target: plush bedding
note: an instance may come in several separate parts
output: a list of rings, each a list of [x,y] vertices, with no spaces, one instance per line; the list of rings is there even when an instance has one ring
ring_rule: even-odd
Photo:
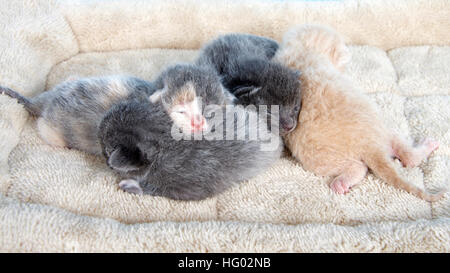
[[[74,251],[93,252],[172,252],[176,251],[203,252],[430,252],[450,252],[450,193],[436,203],[426,202],[390,186],[371,174],[347,195],[336,195],[328,188],[331,177],[319,177],[302,169],[301,165],[289,157],[285,156],[266,172],[215,197],[195,202],[175,201],[159,197],[138,196],[122,192],[118,186],[119,177],[105,165],[104,159],[73,150],[48,146],[38,137],[34,120],[14,99],[0,94],[0,252],[70,252]],[[396,160],[396,167],[409,182],[431,191],[450,187],[450,15],[449,1],[444,0],[321,1],[317,2],[291,1],[163,1],[113,0],[74,1],[20,0],[3,2],[0,11],[0,84],[10,87],[27,96],[34,96],[68,78],[115,74],[128,74],[151,80],[165,66],[172,63],[192,61],[203,43],[222,33],[233,32],[246,32],[278,39],[291,25],[309,22],[328,24],[346,36],[353,57],[346,70],[366,94],[380,106],[382,116],[393,130],[416,141],[428,135],[440,141],[441,147],[417,168],[405,169]]]

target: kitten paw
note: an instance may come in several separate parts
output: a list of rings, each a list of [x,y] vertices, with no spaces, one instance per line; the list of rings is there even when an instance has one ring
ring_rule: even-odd
[[[141,188],[139,184],[136,180],[128,179],[127,180],[123,180],[119,183],[119,187],[124,191],[126,192],[140,195],[143,194],[142,188]]]
[[[341,177],[338,177],[334,179],[330,185],[330,187],[335,193],[342,194],[348,193],[350,189],[350,185],[348,183],[345,179]]]

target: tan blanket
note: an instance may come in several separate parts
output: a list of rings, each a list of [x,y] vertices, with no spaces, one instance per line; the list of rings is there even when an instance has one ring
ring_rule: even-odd
[[[329,188],[330,177],[319,177],[307,172],[291,158],[283,158],[268,171],[218,196],[199,202],[180,202],[157,197],[132,195],[122,192],[117,185],[119,179],[104,163],[102,159],[75,150],[54,148],[44,144],[37,135],[34,121],[16,101],[0,94],[0,251],[54,251],[59,252],[82,251],[144,251],[245,252],[262,251],[331,252],[397,252],[450,251],[450,193],[441,201],[431,204],[390,186],[371,174],[347,195],[336,195]],[[120,1],[74,1],[18,0],[4,2],[0,12],[0,84],[11,87],[28,96],[36,95],[70,76],[90,76],[125,73],[151,80],[167,64],[195,59],[199,46],[218,35],[229,32],[246,32],[280,39],[284,31],[294,24],[310,22],[330,25],[348,38],[353,58],[347,71],[380,107],[385,120],[398,132],[416,141],[427,135],[441,141],[440,149],[416,169],[403,169],[397,160],[397,168],[410,182],[431,191],[450,186],[450,6],[447,0],[349,1],[295,2],[291,1]]]

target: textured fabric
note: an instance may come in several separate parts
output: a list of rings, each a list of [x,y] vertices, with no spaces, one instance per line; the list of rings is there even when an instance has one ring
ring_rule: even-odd
[[[122,192],[117,185],[119,178],[105,165],[104,160],[75,150],[49,147],[38,137],[35,122],[16,101],[0,94],[0,251],[54,251],[59,252],[82,251],[147,251],[185,251],[250,252],[254,251],[341,252],[399,252],[450,251],[450,193],[438,202],[431,204],[390,186],[371,174],[347,195],[336,195],[329,188],[330,177],[319,177],[303,170],[300,164],[285,156],[268,171],[213,198],[197,202],[183,202],[148,196],[136,196]],[[440,140],[441,146],[431,157],[417,168],[405,169],[396,160],[396,167],[408,181],[431,191],[450,186],[450,34],[450,9],[446,0],[352,1],[287,2],[273,1],[219,1],[215,2],[175,1],[69,1],[7,1],[0,11],[0,64],[0,84],[10,87],[27,96],[32,96],[54,86],[66,78],[114,74],[128,74],[151,80],[165,65],[181,61],[192,61],[203,43],[219,34],[227,32],[247,32],[279,39],[291,25],[308,22],[328,24],[347,37],[352,55],[347,71],[355,81],[380,107],[381,115],[394,130],[417,141],[426,136]]]

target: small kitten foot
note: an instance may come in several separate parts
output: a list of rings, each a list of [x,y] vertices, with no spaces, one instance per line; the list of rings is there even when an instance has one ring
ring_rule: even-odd
[[[140,195],[143,194],[142,188],[141,188],[139,184],[136,180],[128,179],[127,180],[123,180],[119,183],[119,187],[124,191],[126,192]]]
[[[350,185],[347,180],[346,180],[342,177],[338,177],[334,179],[330,185],[330,187],[335,193],[342,194],[348,193],[350,189]]]
[[[419,152],[414,156],[412,156],[409,160],[405,160],[405,162],[402,162],[404,167],[408,167],[411,168],[419,166],[422,161],[430,156],[431,153],[439,148],[439,142],[434,140],[435,139],[427,138],[419,145],[418,150]]]
[[[435,140],[430,138],[426,138],[419,144],[413,148],[409,148],[400,145],[395,155],[398,159],[399,158],[403,166],[403,167],[412,168],[419,166],[424,159],[428,158],[431,153],[439,148],[439,142]]]

